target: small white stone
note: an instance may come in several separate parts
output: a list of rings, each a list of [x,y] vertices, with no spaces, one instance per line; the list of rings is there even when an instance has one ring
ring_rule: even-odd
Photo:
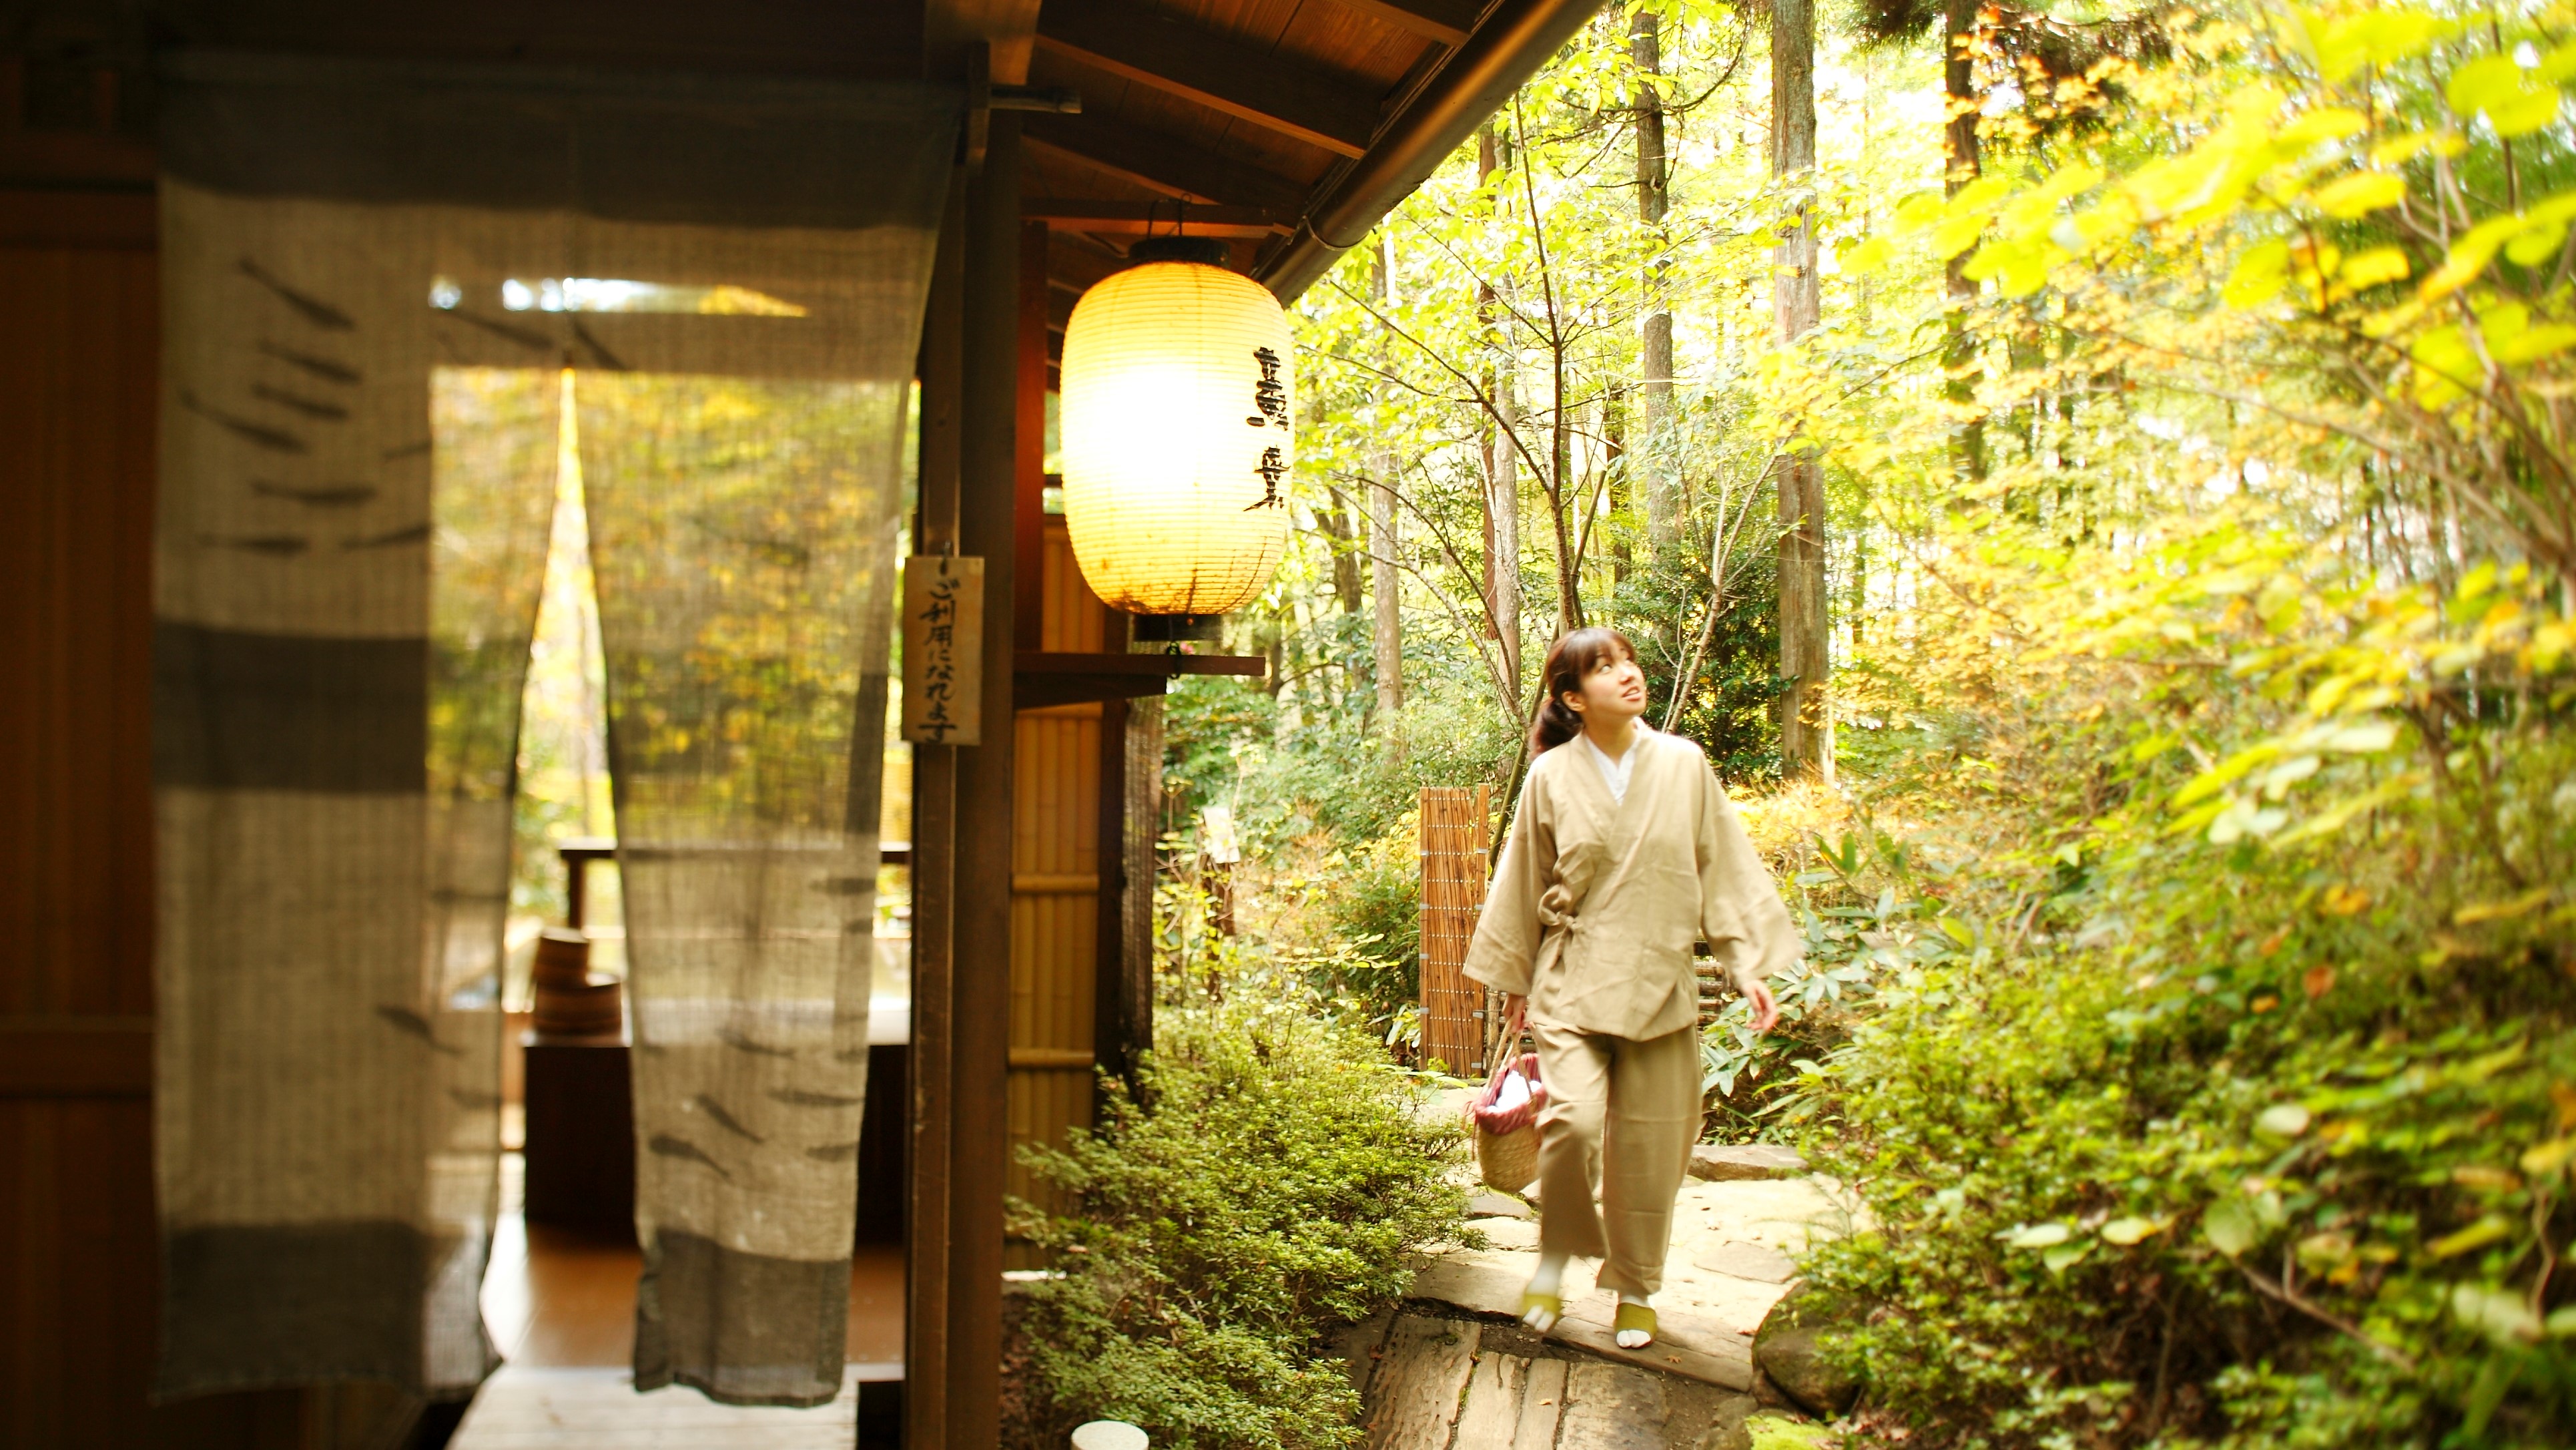
[[[1071,1441],[1074,1450],[1146,1450],[1150,1439],[1142,1429],[1130,1423],[1111,1420],[1099,1420],[1081,1425],[1072,1432]]]

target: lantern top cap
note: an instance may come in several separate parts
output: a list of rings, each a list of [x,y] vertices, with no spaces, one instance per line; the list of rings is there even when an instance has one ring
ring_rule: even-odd
[[[1131,263],[1166,262],[1188,262],[1224,268],[1231,257],[1226,242],[1218,238],[1172,235],[1145,237],[1131,246],[1127,255]]]

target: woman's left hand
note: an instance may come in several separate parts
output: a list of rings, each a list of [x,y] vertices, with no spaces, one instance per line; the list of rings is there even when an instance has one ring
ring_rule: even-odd
[[[1777,1023],[1779,1015],[1776,998],[1766,984],[1755,983],[1747,996],[1752,1008],[1752,1025],[1757,1035],[1766,1033]]]

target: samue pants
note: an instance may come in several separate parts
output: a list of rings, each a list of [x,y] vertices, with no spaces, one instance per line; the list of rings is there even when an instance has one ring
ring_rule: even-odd
[[[1646,1296],[1660,1288],[1675,1200],[1702,1123],[1698,1035],[1688,1027],[1652,1039],[1634,1040],[1534,1022],[1530,1025],[1548,1098],[1539,1118],[1540,1251],[1604,1259],[1599,1287]]]

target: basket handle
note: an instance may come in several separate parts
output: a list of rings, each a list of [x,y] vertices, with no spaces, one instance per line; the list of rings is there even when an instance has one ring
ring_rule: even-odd
[[[1518,1061],[1521,1054],[1515,1050],[1527,1033],[1525,997],[1506,1020],[1504,1033],[1494,1057],[1480,1101],[1491,1102],[1498,1093],[1501,1079],[1507,1069]]]

